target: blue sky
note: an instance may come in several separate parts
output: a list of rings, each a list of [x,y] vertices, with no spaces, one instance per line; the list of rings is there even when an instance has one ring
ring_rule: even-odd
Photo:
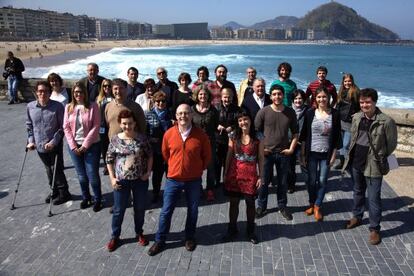
[[[22,7],[36,9],[38,8],[72,13],[76,15],[83,14],[104,18],[121,18],[154,24],[180,23],[191,22],[207,22],[211,25],[225,24],[229,21],[235,21],[244,25],[250,25],[262,21],[274,18],[281,15],[289,15],[301,17],[314,8],[322,4],[330,2],[330,0],[258,0],[254,1],[234,0],[206,0],[202,1],[186,0],[158,0],[154,1],[142,0],[72,0],[68,1],[58,0],[0,0],[0,6],[12,5],[18,8]],[[404,39],[414,39],[414,18],[413,14],[414,8],[414,0],[337,0],[336,2],[352,7],[356,12],[370,21],[383,26],[397,33]]]

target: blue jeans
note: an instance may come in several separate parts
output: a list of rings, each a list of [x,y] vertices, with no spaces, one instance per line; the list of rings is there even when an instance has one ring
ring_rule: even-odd
[[[9,100],[12,101],[17,101],[17,87],[18,89],[19,82],[18,78],[14,75],[9,75],[8,78],[8,90]]]
[[[69,153],[71,157],[73,163],[78,176],[82,194],[82,199],[87,200],[91,199],[89,188],[89,183],[91,184],[94,195],[94,201],[101,201],[102,197],[101,188],[101,182],[99,174],[99,170],[100,154],[101,150],[100,145],[100,141],[90,146],[90,148],[84,153],[80,156],[76,155],[69,147]]]
[[[346,131],[342,130],[341,132],[342,136],[343,144],[342,148],[340,150],[340,155],[345,157],[345,159],[348,155],[351,138],[351,134],[350,131]]]
[[[381,214],[382,210],[381,197],[381,193],[382,177],[365,177],[362,171],[358,169],[352,168],[352,178],[354,186],[354,202],[353,213],[354,217],[362,220],[365,207],[365,202],[366,198],[365,194],[368,189],[368,196],[369,218],[370,224],[369,229],[372,230],[380,231],[380,224],[382,216]]]
[[[169,232],[170,228],[172,215],[181,194],[184,189],[187,205],[187,214],[185,230],[185,239],[188,240],[194,239],[198,216],[198,210],[201,188],[201,178],[196,180],[183,182],[168,178],[165,184],[163,199],[163,204],[159,220],[159,227],[154,241],[163,243],[166,241],[166,237]]]
[[[307,168],[308,170],[308,179],[307,183],[309,198],[309,203],[314,204],[320,207],[322,204],[327,188],[327,180],[330,168],[328,165],[328,158],[327,153],[314,152],[310,152],[309,157]]]
[[[143,182],[140,178],[135,180],[120,180],[119,183],[122,186],[121,189],[113,191],[114,200],[112,222],[112,238],[119,238],[121,233],[121,228],[125,212],[127,207],[129,203],[129,199],[132,191],[133,207],[133,214],[134,218],[135,230],[136,235],[143,234],[143,227],[145,216],[145,211],[149,181],[147,180]]]
[[[263,210],[267,210],[268,194],[268,187],[272,179],[273,175],[273,167],[276,167],[277,178],[278,182],[277,189],[277,194],[278,208],[281,209],[285,208],[287,204],[287,178],[290,167],[291,156],[287,156],[276,152],[270,154],[265,157],[264,166],[264,184],[258,190],[258,207],[262,208]]]

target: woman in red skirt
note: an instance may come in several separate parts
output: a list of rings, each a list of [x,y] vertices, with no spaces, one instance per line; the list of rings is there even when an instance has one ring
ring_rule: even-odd
[[[237,220],[239,212],[239,203],[241,198],[244,198],[246,203],[247,227],[247,237],[253,244],[257,244],[258,240],[254,232],[255,225],[254,221],[255,217],[255,199],[256,193],[262,182],[261,177],[262,175],[264,155],[263,144],[257,137],[251,119],[246,111],[241,111],[237,116],[237,126],[233,134],[229,140],[228,150],[225,169],[225,190],[230,199],[229,218],[230,221],[227,233],[222,240],[226,242],[231,241],[237,234]]]

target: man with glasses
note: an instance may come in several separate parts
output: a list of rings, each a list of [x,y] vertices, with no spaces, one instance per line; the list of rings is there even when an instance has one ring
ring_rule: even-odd
[[[201,176],[211,160],[211,152],[209,139],[202,129],[197,127],[192,124],[192,110],[188,104],[182,104],[177,107],[176,113],[177,125],[169,129],[164,135],[162,143],[162,154],[168,165],[167,180],[165,184],[162,209],[160,213],[159,223],[159,227],[155,238],[155,242],[149,250],[148,255],[153,256],[161,252],[165,248],[166,237],[170,230],[171,220],[176,204],[183,190],[184,191],[187,203],[187,216],[185,230],[185,249],[192,252],[196,246],[195,235],[198,216],[198,207],[200,198],[201,186]]]
[[[45,81],[38,81],[35,87],[36,100],[31,102],[27,106],[27,115],[26,124],[28,135],[28,140],[27,147],[30,151],[36,149],[40,158],[46,169],[50,188],[54,188],[51,195],[49,194],[44,201],[49,204],[52,199],[54,205],[59,205],[71,200],[71,195],[68,190],[68,184],[63,169],[63,129],[64,107],[60,102],[50,100],[50,97],[52,88],[49,82]],[[57,158],[55,180],[55,185],[52,183],[56,154]]]
[[[99,94],[101,87],[102,82],[105,78],[99,75],[98,76],[99,70],[99,66],[95,63],[88,63],[87,68],[87,76],[79,80],[79,82],[82,82],[85,86],[87,88],[89,101],[94,102]]]
[[[156,85],[156,91],[162,90],[166,95],[167,99],[167,107],[169,108],[171,107],[173,91],[178,90],[178,84],[174,82],[169,80],[168,78],[168,74],[167,70],[163,67],[159,67],[156,71],[157,77],[159,81]]]
[[[253,82],[256,78],[257,72],[255,68],[250,66],[246,69],[247,78],[242,81],[239,88],[238,95],[238,105],[241,106],[243,102],[245,95],[248,95],[253,93]]]
[[[133,101],[135,101],[137,96],[144,93],[145,90],[143,84],[137,81],[138,79],[139,74],[138,69],[134,67],[130,67],[127,72],[128,81],[127,88],[127,98]]]

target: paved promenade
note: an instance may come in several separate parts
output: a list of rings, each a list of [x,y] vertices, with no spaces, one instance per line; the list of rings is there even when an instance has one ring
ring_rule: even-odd
[[[407,196],[403,202],[387,184],[383,184],[383,215],[382,230],[383,242],[376,247],[368,244],[368,219],[364,219],[362,226],[352,230],[344,230],[345,222],[351,217],[352,191],[350,178],[341,181],[337,171],[332,173],[323,209],[326,216],[324,222],[316,223],[312,217],[307,217],[303,212],[307,204],[307,193],[301,176],[299,176],[298,191],[288,197],[288,205],[293,213],[293,221],[288,222],[277,212],[275,191],[272,187],[269,202],[270,213],[257,222],[257,232],[260,242],[257,246],[244,240],[245,223],[239,223],[240,237],[236,242],[222,244],[219,239],[225,233],[228,220],[228,202],[220,193],[217,201],[212,204],[203,201],[200,207],[197,234],[198,246],[194,252],[187,252],[183,246],[183,234],[186,212],[183,198],[173,217],[171,233],[166,250],[153,258],[147,255],[148,247],[141,247],[135,242],[131,208],[126,212],[122,233],[123,244],[114,252],[108,253],[105,246],[110,237],[110,225],[111,217],[107,208],[95,214],[91,209],[79,210],[80,190],[76,175],[69,156],[65,153],[65,171],[74,200],[60,206],[53,206],[54,217],[48,217],[48,206],[43,202],[48,190],[46,174],[37,154],[33,152],[28,153],[25,167],[16,203],[17,210],[9,210],[24,153],[25,137],[25,104],[8,106],[5,102],[0,102],[0,152],[1,160],[0,183],[0,275],[242,275],[414,275],[414,212],[408,210],[407,205],[414,200]],[[160,205],[150,206],[146,213],[144,231],[152,242],[157,228]],[[106,204],[112,200],[108,178],[102,175],[102,186]],[[246,221],[245,206],[242,202],[239,220]],[[402,176],[399,181],[406,181]]]

